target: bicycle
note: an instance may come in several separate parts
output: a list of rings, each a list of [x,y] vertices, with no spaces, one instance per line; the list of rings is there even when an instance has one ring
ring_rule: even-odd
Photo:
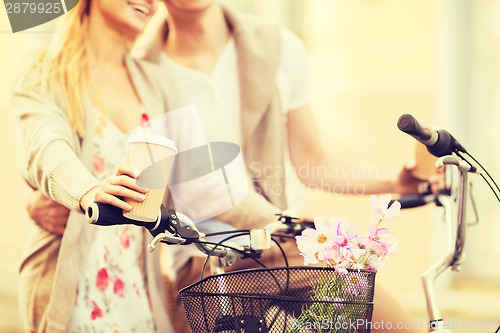
[[[253,230],[239,230],[227,232],[228,237],[216,243],[210,243],[203,240],[207,235],[200,233],[188,217],[162,206],[156,222],[141,222],[125,218],[117,207],[98,204],[93,204],[86,213],[89,222],[100,225],[133,224],[147,228],[154,237],[148,248],[152,252],[159,242],[169,244],[194,244],[210,258],[211,276],[182,290],[184,297],[197,297],[205,300],[194,304],[192,308],[203,309],[200,318],[190,318],[190,324],[196,328],[205,326],[207,332],[268,332],[277,323],[284,332],[293,322],[293,316],[287,314],[301,311],[301,307],[312,300],[299,301],[300,297],[308,297],[307,284],[301,294],[287,295],[291,281],[298,279],[295,270],[313,272],[305,276],[311,278],[317,277],[316,268],[295,268],[255,269],[225,274],[224,268],[232,265],[237,258],[249,258],[257,260],[263,252],[271,247],[271,236],[278,231],[284,231],[296,235],[311,224],[296,223],[292,216],[283,215],[263,229]],[[433,202],[438,206],[444,207],[448,233],[448,253],[429,267],[422,277],[429,318],[429,332],[451,332],[441,314],[436,299],[434,287],[435,280],[449,268],[457,272],[463,263],[467,224],[465,219],[469,193],[468,173],[478,173],[485,179],[499,201],[498,187],[483,167],[445,130],[436,131],[423,127],[411,115],[403,115],[398,122],[398,127],[427,146],[429,151],[438,158],[436,167],[454,166],[459,173],[458,188],[445,189],[434,194],[426,193],[399,198],[403,208],[416,207]],[[240,283],[243,274],[255,274],[259,278],[268,277],[278,288],[267,298],[260,294],[260,298],[269,301],[264,305],[257,303],[267,311],[251,309],[251,314],[234,314],[236,294],[232,285]],[[370,320],[373,307],[373,293],[360,303],[364,307],[363,318]],[[244,234],[250,235],[250,243],[246,246],[227,243],[230,239]],[[258,296],[254,295],[243,295],[241,304],[247,302],[250,307]],[[374,275],[363,273],[369,284],[374,285]],[[300,303],[283,310],[283,303]],[[455,224],[453,217],[453,208],[456,204],[457,209]],[[326,301],[331,303],[333,307],[338,306],[338,301]],[[185,305],[188,316],[193,312]],[[352,307],[358,303],[347,301]],[[371,332],[368,328],[357,332]],[[275,312],[269,314],[269,309]],[[246,305],[237,305],[242,308]],[[473,205],[477,217],[477,212]]]
[[[399,117],[398,126],[400,130],[412,136],[427,147],[428,151],[438,158],[436,162],[436,167],[441,170],[447,166],[454,166],[458,172],[458,188],[446,188],[434,194],[426,193],[404,197],[399,199],[403,208],[412,208],[432,203],[444,208],[444,215],[446,220],[448,241],[448,253],[431,265],[422,276],[422,280],[429,319],[429,332],[440,332],[447,333],[451,332],[441,314],[437,302],[434,285],[437,278],[448,269],[458,272],[465,259],[465,243],[467,226],[466,215],[469,197],[471,200],[475,218],[474,225],[478,223],[478,213],[470,190],[469,173],[478,174],[485,180],[499,202],[500,202],[500,190],[493,179],[486,170],[451,134],[444,130],[434,130],[421,125],[413,116],[406,114]],[[456,222],[453,224],[453,206],[456,201]],[[499,325],[495,333],[500,331]]]
[[[349,315],[360,323],[366,324],[371,321],[376,271],[354,270],[345,275],[337,273],[334,269],[319,267],[288,267],[286,255],[274,237],[293,237],[300,234],[304,229],[313,227],[312,222],[296,222],[297,218],[287,214],[278,215],[277,220],[260,229],[246,230],[235,230],[209,234],[202,234],[187,216],[161,206],[157,222],[142,222],[128,219],[122,215],[121,209],[107,205],[93,203],[87,211],[87,220],[91,223],[103,226],[122,224],[132,224],[147,228],[154,237],[148,246],[148,251],[154,251],[158,243],[185,245],[194,243],[207,257],[206,265],[210,261],[211,275],[203,279],[205,266],[201,274],[202,280],[179,291],[192,332],[289,332],[300,331],[301,322],[297,319],[305,308],[319,303],[326,306],[328,313],[323,314],[326,319],[341,315]],[[273,240],[281,250],[285,263],[285,267],[248,269],[226,273],[224,269],[233,265],[237,258],[249,258],[258,262],[263,252],[270,250]],[[353,294],[351,298],[342,299],[318,300],[311,298],[311,288],[327,279],[338,279],[349,290],[361,289],[366,292]],[[228,242],[234,237],[249,236],[248,243],[244,245]],[[209,242],[204,238],[222,235],[226,237],[217,242]],[[367,326],[356,331],[360,333],[369,333],[371,329]],[[345,330],[330,330],[340,332]]]

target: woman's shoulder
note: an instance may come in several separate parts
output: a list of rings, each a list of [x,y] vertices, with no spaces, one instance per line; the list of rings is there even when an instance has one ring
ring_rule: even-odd
[[[35,86],[40,80],[42,73],[42,51],[35,52],[27,52],[18,57],[13,63],[10,68],[9,77],[10,86],[15,88],[26,85],[31,86]]]
[[[59,109],[63,109],[67,106],[65,98],[64,88],[57,79],[53,79],[54,73],[50,71],[47,61],[47,56],[44,50],[27,53],[19,57],[12,65],[9,75],[9,81],[11,89],[10,93],[14,96],[22,96],[27,97],[40,102],[56,105]]]

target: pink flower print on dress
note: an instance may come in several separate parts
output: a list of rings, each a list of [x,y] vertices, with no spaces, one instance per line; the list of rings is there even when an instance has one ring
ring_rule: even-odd
[[[103,292],[108,286],[109,280],[109,276],[107,270],[104,268],[103,268],[98,271],[96,279],[96,286],[99,291]]]
[[[124,294],[124,285],[123,281],[119,278],[117,278],[114,283],[114,285],[113,290],[115,295],[122,297]]]
[[[121,232],[120,237],[120,242],[122,246],[124,249],[128,249],[130,245],[130,240],[128,232],[128,226],[125,226]]]
[[[91,314],[91,320],[95,320],[103,317],[103,313],[99,306],[97,305],[95,301],[92,301],[93,308]]]
[[[95,154],[92,159],[93,168],[96,173],[99,174],[100,174],[106,170],[106,164],[105,160],[102,157],[97,154]]]
[[[136,283],[134,282],[132,286],[132,288],[135,292],[137,297],[138,296],[139,298],[140,294],[140,293]]]

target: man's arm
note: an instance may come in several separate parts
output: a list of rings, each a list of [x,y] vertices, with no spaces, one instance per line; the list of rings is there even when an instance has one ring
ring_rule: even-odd
[[[216,219],[229,224],[237,229],[243,229],[260,228],[271,222],[276,220],[278,215],[281,211],[280,209],[272,204],[264,197],[250,187],[247,195],[245,199],[233,208],[217,216]]]
[[[58,235],[62,235],[65,229],[70,210],[64,206],[54,201],[39,191],[34,191],[29,198],[26,207],[28,213],[31,219],[41,228],[51,233]]]
[[[359,175],[367,175],[365,167],[353,165],[333,156],[332,152],[327,152],[322,145],[313,117],[308,106],[305,106],[288,112],[287,127],[289,151],[291,161],[296,170],[302,170],[296,176],[306,185],[315,185],[327,190],[342,194],[398,193],[403,194],[414,193],[418,192],[418,186],[423,180],[413,176],[412,172],[414,165],[404,165],[399,174],[395,174],[390,178],[379,178],[375,176],[367,177],[359,177]],[[361,187],[363,193],[358,193]]]

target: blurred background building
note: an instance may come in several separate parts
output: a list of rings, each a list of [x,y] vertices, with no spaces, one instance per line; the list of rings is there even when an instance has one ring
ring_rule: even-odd
[[[450,131],[491,173],[500,183],[500,154],[497,145],[500,141],[500,42],[500,1],[490,0],[225,0],[241,10],[266,17],[292,30],[303,39],[307,49],[311,74],[311,106],[320,132],[327,147],[348,162],[367,166],[367,172],[383,173],[383,169],[397,170],[414,156],[415,140],[397,130],[396,121],[402,113],[410,113],[423,122]],[[2,163],[0,205],[2,214],[0,244],[0,332],[21,332],[16,300],[17,272],[25,233],[30,225],[24,207],[28,190],[20,178],[16,165],[16,152],[8,92],[10,88],[7,78],[14,62],[22,53],[46,45],[54,31],[55,21],[12,35],[3,4],[0,8],[0,148]],[[480,177],[473,177],[475,199],[480,215],[480,223],[469,230],[466,249],[468,256],[461,273],[448,273],[439,282],[439,302],[446,316],[463,320],[500,322],[500,274],[498,236],[500,232],[499,205]],[[444,228],[439,210],[433,206],[404,211],[396,222],[387,224],[400,242],[398,254],[388,259],[386,266],[378,274],[377,281],[393,291],[419,321],[426,322],[425,303],[419,277],[432,262],[445,252]],[[350,222],[366,227],[371,219],[367,198],[320,193],[297,185],[291,192],[295,209],[312,215],[343,216]],[[460,327],[459,332],[477,332],[478,326]]]

